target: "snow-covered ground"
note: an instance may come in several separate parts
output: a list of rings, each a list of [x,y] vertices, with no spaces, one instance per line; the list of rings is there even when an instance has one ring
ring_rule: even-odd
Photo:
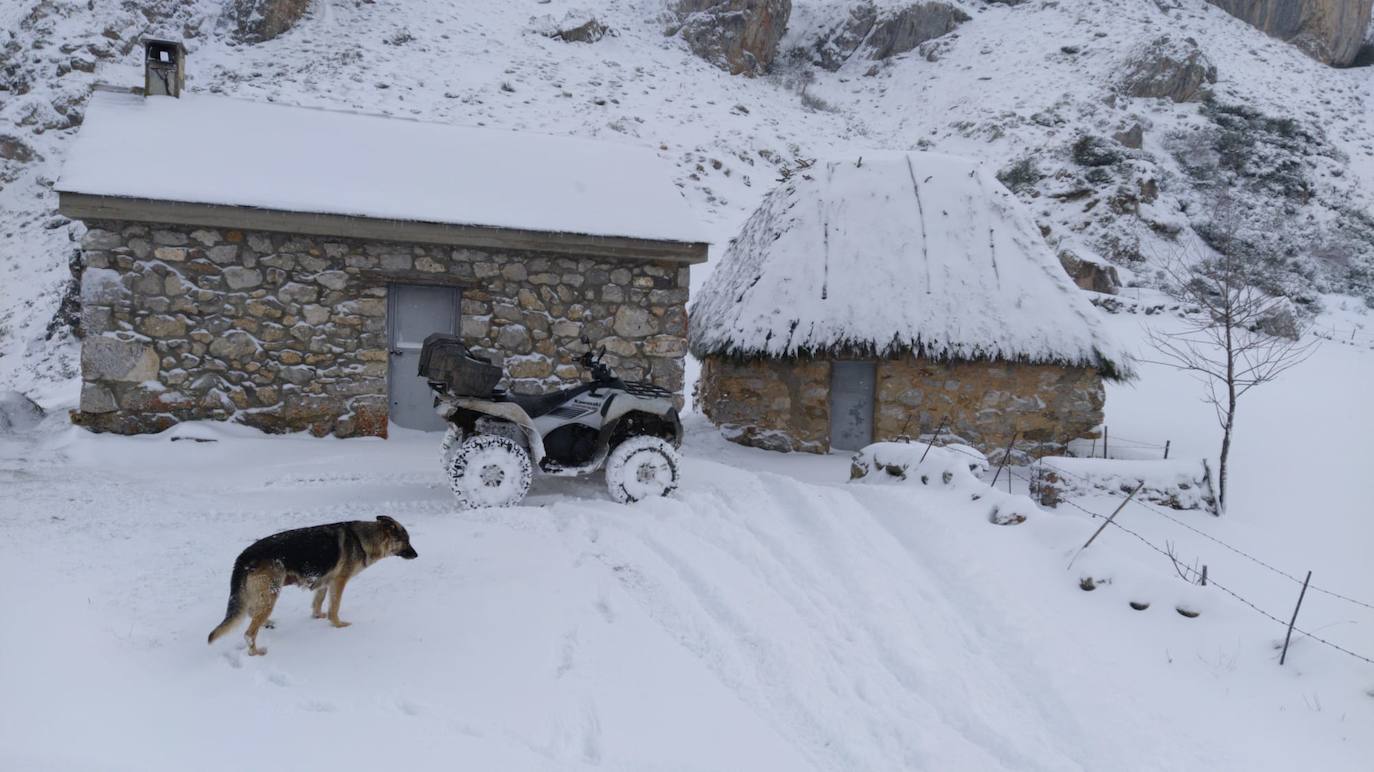
[[[1166,559],[1126,532],[1110,529],[1067,567],[1098,521],[1071,505],[1001,528],[967,490],[850,484],[848,457],[784,456],[729,445],[692,418],[682,488],[672,499],[619,507],[596,481],[540,481],[524,508],[456,513],[436,465],[436,438],[399,432],[389,441],[264,437],[230,426],[184,426],[158,437],[90,436],[64,423],[79,386],[70,338],[46,336],[78,228],[54,217],[52,187],[72,133],[59,109],[79,108],[92,81],[138,82],[136,51],[96,62],[63,44],[135,37],[149,22],[121,3],[53,2],[39,47],[21,34],[23,64],[40,61],[44,78],[0,105],[0,120],[40,155],[0,190],[0,387],[21,389],[56,412],[38,432],[0,441],[0,770],[346,769],[797,769],[1367,770],[1374,755],[1374,665],[1297,634],[1284,667],[1276,665],[1284,628],[1224,592],[1185,584]],[[1196,106],[1109,99],[1124,45],[1169,31],[1196,35],[1220,68],[1219,94],[1274,115],[1302,115],[1348,157],[1316,169],[1319,192],[1356,191],[1374,172],[1372,69],[1328,70],[1198,1],[1130,5],[1094,0],[984,7],[929,60],[912,54],[865,78],[866,62],[818,75],[804,103],[788,72],[750,81],[713,70],[660,31],[658,0],[608,0],[597,8],[620,34],[590,46],[535,35],[531,15],[565,12],[570,3],[321,2],[297,29],[263,46],[234,46],[212,33],[219,0],[197,0],[152,27],[167,35],[192,22],[190,89],[269,101],[580,136],[649,146],[677,166],[677,181],[721,247],[796,159],[918,146],[1003,163],[1034,152],[1052,175],[1065,169],[1072,137],[1145,124],[1145,150],[1163,161],[1163,199],[1143,215],[1168,224],[1190,198],[1160,138],[1194,123]],[[1353,652],[1374,658],[1374,610],[1328,593],[1374,604],[1374,523],[1367,494],[1374,341],[1362,299],[1327,296],[1313,333],[1328,339],[1312,360],[1241,402],[1228,516],[1127,507],[1119,522],[1280,619],[1290,615],[1298,584],[1201,535],[1216,538],[1297,577],[1314,571],[1298,626]],[[222,616],[232,558],[252,540],[283,528],[389,513],[408,526],[421,558],[377,564],[349,586],[342,631],[308,618],[308,593],[285,594],[263,658],[247,658],[236,634],[208,648],[203,637]],[[1169,440],[1173,459],[1215,455],[1218,432],[1191,379],[1147,364],[1136,383],[1109,387],[1108,428],[1116,446],[1139,456]],[[1039,198],[1036,219],[1072,233],[1078,206]],[[838,2],[798,0],[791,45]],[[1107,316],[1112,331],[1137,346],[1145,314]],[[1121,498],[1102,496],[1073,503],[1106,515]],[[12,31],[23,9],[0,3],[0,31]],[[49,77],[69,57],[83,67]],[[1079,578],[1111,579],[1082,592]]]
[[[1167,560],[1113,528],[1066,568],[1098,521],[1067,505],[1014,526],[993,526],[967,488],[850,484],[847,456],[782,455],[728,445],[697,418],[690,422],[683,486],[671,500],[614,505],[597,481],[538,480],[526,507],[456,513],[436,465],[437,437],[399,432],[389,441],[265,437],[230,426],[185,425],[158,437],[89,436],[53,416],[36,434],[0,439],[0,609],[0,765],[8,769],[103,770],[344,768],[619,769],[938,769],[991,770],[1366,769],[1374,749],[1374,666],[1297,635],[1284,668],[1276,664],[1283,628],[1230,597],[1180,581]],[[1230,513],[1222,519],[1191,510],[1169,514],[1294,574],[1314,569],[1313,585],[1374,601],[1373,527],[1361,487],[1374,420],[1361,404],[1374,368],[1374,352],[1329,342],[1307,364],[1243,402]],[[382,561],[349,585],[342,631],[308,617],[308,593],[288,590],[262,640],[269,656],[248,658],[237,633],[208,648],[203,637],[221,617],[233,557],[252,540],[282,528],[391,514],[408,527],[420,559]],[[1174,458],[1212,454],[1215,432],[1191,382],[1146,364],[1138,384],[1111,388],[1108,425],[1121,442],[1172,443]],[[1269,611],[1286,618],[1299,587],[1153,512],[1130,506],[1120,521]],[[1298,625],[1364,656],[1374,654],[1374,611],[1310,590]],[[1128,338],[1143,317],[1122,314],[1109,322]],[[1078,500],[1078,505],[1106,515],[1118,498]],[[1112,581],[1080,591],[1083,575]],[[1194,620],[1175,613],[1178,604],[1202,611]]]

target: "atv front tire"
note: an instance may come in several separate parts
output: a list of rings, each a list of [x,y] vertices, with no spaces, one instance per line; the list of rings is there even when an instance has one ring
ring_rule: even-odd
[[[525,497],[531,484],[532,467],[528,453],[511,438],[493,435],[477,435],[464,440],[453,454],[447,465],[450,487],[462,508],[507,507],[516,505]]]
[[[628,503],[658,496],[667,496],[676,489],[679,477],[680,457],[672,444],[661,438],[647,435],[629,438],[614,448],[608,457],[605,468],[606,482],[611,498],[620,503]]]

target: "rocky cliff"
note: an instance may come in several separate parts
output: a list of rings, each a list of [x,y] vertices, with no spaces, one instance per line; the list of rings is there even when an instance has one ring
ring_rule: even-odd
[[[791,10],[791,0],[675,0],[671,7],[675,20],[667,33],[680,35],[697,55],[733,74],[755,75],[764,72],[773,61],[779,40],[785,31]]]
[[[1275,37],[1292,43],[1319,61],[1344,67],[1354,62],[1364,42],[1365,33],[1371,21],[1371,5],[1374,0],[1207,0],[1218,7]]]

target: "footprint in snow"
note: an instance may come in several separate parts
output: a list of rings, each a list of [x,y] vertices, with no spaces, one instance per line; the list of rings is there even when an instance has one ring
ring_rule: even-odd
[[[332,703],[321,700],[308,700],[300,704],[301,709],[311,712],[325,713],[334,712],[337,707]]]
[[[557,678],[561,678],[575,667],[575,660],[578,647],[578,630],[574,628],[565,634],[560,658],[555,674]]]
[[[421,705],[405,699],[400,699],[396,701],[396,706],[401,713],[408,716],[415,717],[421,715],[424,711]]]

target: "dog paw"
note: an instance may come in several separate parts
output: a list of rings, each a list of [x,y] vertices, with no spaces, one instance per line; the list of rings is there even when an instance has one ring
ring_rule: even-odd
[[[267,629],[271,630],[276,628],[276,622],[272,619],[268,619],[263,626]]]
[[[331,625],[336,628],[344,628],[350,626],[351,624],[350,622],[339,620],[331,620]]]
[[[267,654],[267,649],[265,648],[252,647],[248,651],[249,656],[262,656]]]
[[[321,611],[322,612],[313,612],[311,616],[315,619],[327,619],[327,614]]]

